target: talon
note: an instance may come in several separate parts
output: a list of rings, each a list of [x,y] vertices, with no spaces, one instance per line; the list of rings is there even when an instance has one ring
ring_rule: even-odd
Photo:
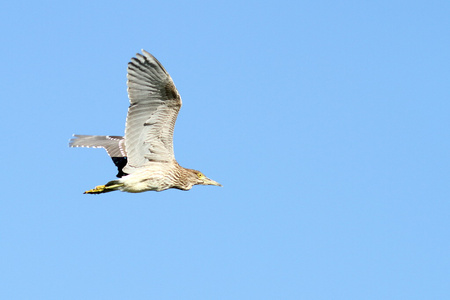
[[[101,186],[96,186],[95,188],[84,192],[84,194],[93,194],[102,193],[105,189],[105,185],[99,185]]]

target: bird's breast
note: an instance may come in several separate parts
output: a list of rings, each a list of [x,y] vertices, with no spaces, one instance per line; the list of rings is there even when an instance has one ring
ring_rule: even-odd
[[[127,176],[121,178],[120,180],[123,185],[121,188],[122,191],[133,193],[137,193],[147,191],[160,191],[165,190],[171,187],[169,177],[170,179],[170,175],[167,170],[156,168],[144,168],[141,170],[139,170]]]

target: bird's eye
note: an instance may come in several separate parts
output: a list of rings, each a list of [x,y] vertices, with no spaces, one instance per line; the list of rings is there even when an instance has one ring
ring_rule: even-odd
[[[205,177],[205,175],[200,172],[198,173],[197,174],[200,179]]]

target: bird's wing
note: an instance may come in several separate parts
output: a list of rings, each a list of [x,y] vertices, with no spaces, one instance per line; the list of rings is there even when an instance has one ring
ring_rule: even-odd
[[[107,152],[110,157],[126,157],[127,153],[125,149],[124,141],[123,137],[119,136],[104,136],[82,135],[73,135],[73,137],[70,141],[69,146],[72,147],[102,148],[104,148]]]
[[[119,173],[115,176],[120,177],[128,175],[122,171],[127,162],[127,153],[125,147],[125,142],[123,136],[104,136],[82,135],[73,135],[73,137],[70,141],[68,146],[73,147],[101,148],[104,148],[107,152],[111,158],[118,169]]]
[[[137,54],[135,58],[132,58],[128,65],[127,81],[130,104],[127,117],[125,133],[125,141],[128,157],[128,162],[123,172],[132,173],[137,168],[141,167],[151,162],[171,162],[175,159],[173,149],[173,132],[176,119],[182,103],[181,98],[170,76],[158,60],[149,53],[143,50],[143,54]]]

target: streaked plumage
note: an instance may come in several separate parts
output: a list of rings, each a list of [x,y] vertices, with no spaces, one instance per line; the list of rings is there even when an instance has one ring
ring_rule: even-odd
[[[127,81],[130,104],[126,121],[125,136],[99,136],[75,135],[69,143],[70,147],[82,147],[105,148],[120,172],[116,175],[121,179],[111,181],[106,184],[85,192],[95,194],[118,190],[129,192],[160,191],[170,188],[188,190],[197,184],[221,186],[220,184],[206,177],[198,171],[181,167],[175,160],[173,148],[173,132],[177,116],[182,104],[181,98],[170,76],[158,60],[142,49],[143,55],[139,54],[129,62],[128,67]]]

